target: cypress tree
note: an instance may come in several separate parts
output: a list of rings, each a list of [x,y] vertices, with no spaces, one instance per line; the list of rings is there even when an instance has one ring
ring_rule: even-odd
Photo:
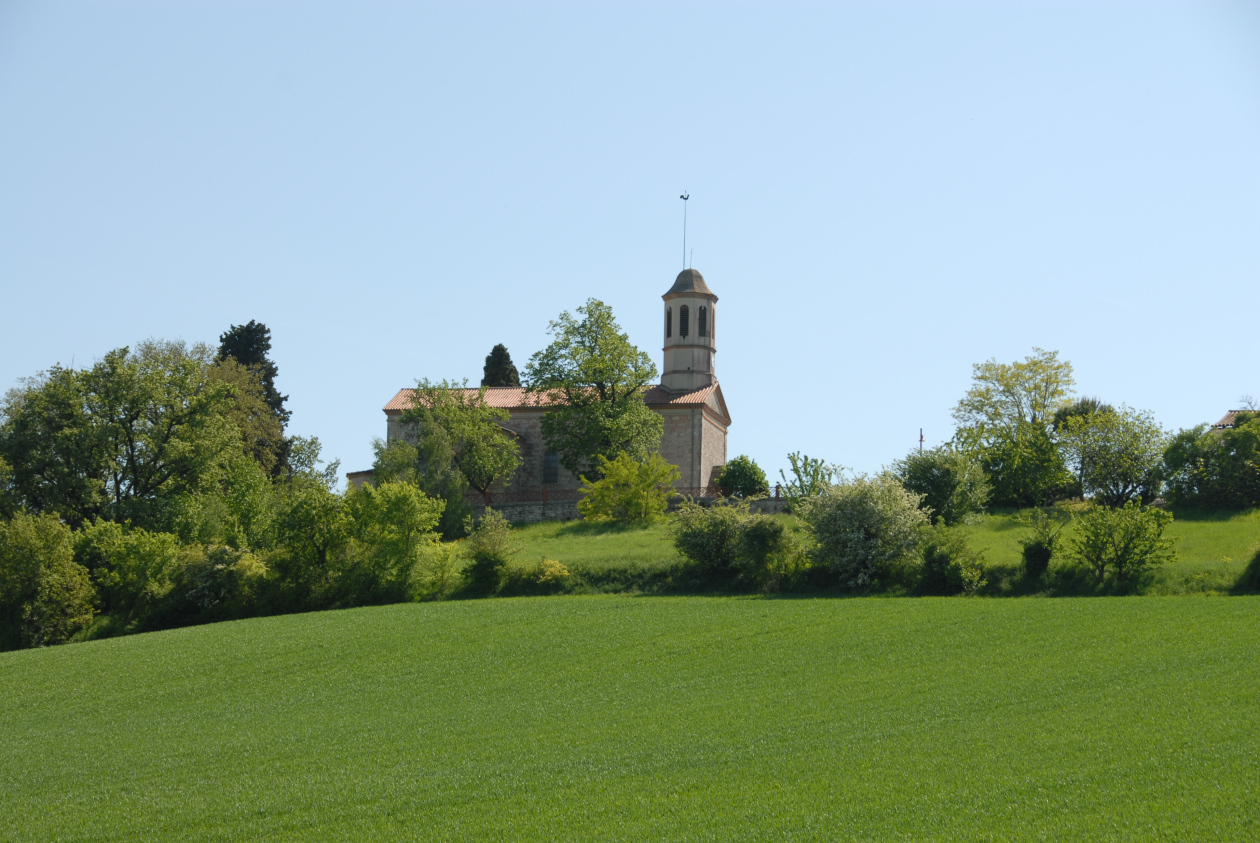
[[[288,396],[280,395],[273,382],[279,370],[276,365],[268,356],[271,346],[270,331],[264,324],[252,320],[245,326],[232,325],[220,338],[219,359],[233,358],[242,365],[257,372],[262,382],[266,403],[284,426],[289,419],[291,412],[283,407]]]
[[[482,386],[493,387],[517,387],[521,385],[518,371],[511,359],[507,349],[503,344],[497,344],[486,358],[483,373]]]

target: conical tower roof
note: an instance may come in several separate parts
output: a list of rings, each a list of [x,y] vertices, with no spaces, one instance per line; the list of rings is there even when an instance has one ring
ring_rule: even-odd
[[[685,269],[677,277],[673,285],[663,298],[668,298],[680,295],[701,295],[717,300],[717,296],[709,289],[701,273],[693,269]]]

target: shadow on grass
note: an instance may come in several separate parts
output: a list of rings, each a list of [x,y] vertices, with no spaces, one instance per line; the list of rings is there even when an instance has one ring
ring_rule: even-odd
[[[1167,510],[1172,513],[1175,521],[1198,522],[1212,522],[1216,523],[1225,522],[1250,514],[1256,510],[1205,510],[1175,507],[1171,507]]]
[[[1231,594],[1240,595],[1249,595],[1260,594],[1260,549],[1257,550],[1231,590]]]
[[[647,532],[658,525],[649,524],[628,524],[612,522],[598,523],[589,522],[584,520],[569,521],[554,532],[557,537],[564,536],[583,537],[599,535],[615,535]]]

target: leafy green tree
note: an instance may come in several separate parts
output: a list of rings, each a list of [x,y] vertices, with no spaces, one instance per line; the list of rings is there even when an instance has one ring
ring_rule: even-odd
[[[1175,561],[1174,541],[1164,537],[1164,532],[1173,519],[1171,514],[1162,510],[1144,507],[1134,500],[1117,508],[1093,507],[1076,518],[1076,533],[1069,541],[1070,555],[1094,573],[1098,583],[1102,584],[1108,572],[1120,583],[1131,581],[1138,573],[1148,568]]]
[[[749,498],[767,495],[769,490],[768,481],[764,472],[753,459],[745,455],[740,455],[726,463],[718,477],[717,484],[724,495],[740,498]]]
[[[822,458],[812,458],[799,452],[788,453],[788,459],[794,476],[789,479],[780,468],[780,473],[784,495],[790,507],[794,509],[802,500],[819,495],[828,490],[838,472],[837,467],[828,465]]]
[[[389,482],[404,482],[414,485],[430,497],[442,501],[444,506],[438,528],[445,539],[452,540],[466,536],[465,522],[473,511],[465,497],[468,486],[467,481],[450,460],[428,459],[417,445],[401,439],[387,441],[376,439],[372,442],[375,456],[372,470],[373,484]]]
[[[264,400],[279,422],[282,429],[290,420],[290,412],[283,406],[288,396],[280,395],[275,386],[275,379],[279,369],[269,356],[272,347],[270,331],[264,324],[251,320],[247,325],[231,325],[229,330],[220,336],[220,345],[217,357],[220,361],[230,358],[256,373],[262,385]]]
[[[133,352],[126,348],[110,352],[89,370],[70,370],[58,366],[9,393],[0,409],[0,454],[13,469],[11,487],[21,505],[38,512],[57,512],[73,526],[101,518],[132,521],[136,526],[164,530],[171,522],[177,498],[215,484],[223,452],[239,446],[238,432],[224,414],[232,399],[232,388],[210,377],[211,354],[205,346],[148,340]]]
[[[1163,458],[1167,495],[1171,502],[1178,506],[1215,510],[1233,510],[1260,507],[1260,414],[1242,414],[1236,419],[1234,429],[1211,430],[1204,426],[1180,432],[1171,437]]]
[[[1106,410],[1068,417],[1059,433],[1060,443],[1068,455],[1069,462],[1075,466],[1086,491],[1105,507],[1117,508],[1139,496],[1153,497],[1158,493],[1164,452],[1168,442],[1168,435],[1154,420],[1150,412],[1140,412],[1123,405],[1119,410]]]
[[[990,493],[990,489],[982,466],[949,443],[925,452],[911,451],[904,459],[894,462],[893,471],[908,491],[922,496],[921,507],[928,511],[933,523],[943,523],[949,527],[959,523],[968,515],[982,511]]]
[[[43,646],[64,643],[93,619],[95,594],[88,572],[74,561],[72,532],[56,517],[48,514],[34,515],[19,510],[10,521],[0,521],[0,650]]]
[[[354,562],[350,569],[346,591],[355,602],[381,602],[406,599],[414,571],[438,538],[433,528],[439,523],[444,503],[426,496],[412,484],[387,482],[374,486],[364,485],[347,493],[347,505],[355,547]]]
[[[1050,427],[1056,412],[1066,405],[1075,383],[1070,362],[1058,360],[1058,353],[1035,348],[1034,354],[1012,364],[1001,364],[992,359],[973,367],[973,384],[952,413],[958,426],[954,441],[957,448],[972,455],[984,466],[992,489],[991,504],[997,506],[1025,506],[1042,504],[1067,492],[1071,481],[1050,435]]]
[[[485,387],[517,387],[521,386],[519,374],[504,344],[496,344],[485,360],[481,385]]]
[[[1017,425],[1011,439],[996,438],[982,449],[962,448],[964,452],[974,456],[983,467],[991,489],[989,505],[997,507],[1019,507],[1042,506],[1071,497],[1079,487],[1065,463],[1061,451],[1043,424],[1024,423]]]
[[[798,512],[806,528],[815,540],[814,560],[846,587],[855,588],[869,585],[888,573],[893,563],[911,556],[919,547],[922,526],[928,524],[928,516],[919,508],[920,496],[906,490],[893,474],[884,473],[873,477],[859,476],[830,487],[825,493],[800,501]]]
[[[420,380],[417,385],[410,406],[402,411],[401,420],[407,427],[407,433],[417,447],[423,472],[458,472],[469,487],[484,494],[494,485],[508,481],[520,465],[519,447],[512,435],[501,425],[510,418],[506,410],[489,406],[485,401],[487,387],[469,389],[465,384]]]
[[[643,462],[636,461],[623,451],[613,461],[600,456],[601,479],[592,482],[583,477],[582,498],[576,505],[585,519],[594,522],[607,522],[648,524],[664,520],[669,498],[673,493],[673,484],[681,477],[678,468],[667,462],[658,454],[652,454]]]
[[[12,518],[19,508],[16,491],[12,486],[13,472],[7,461],[0,457],[0,519],[7,519]]]
[[[611,308],[593,298],[577,309],[580,320],[566,311],[548,327],[553,340],[546,349],[533,354],[525,372],[531,394],[550,403],[542,421],[543,437],[549,448],[559,455],[560,463],[574,475],[599,478],[601,456],[611,460],[623,451],[640,462],[658,449],[663,431],[663,420],[645,405],[642,394],[658,373],[649,356],[632,345],[615,320]]]
[[[170,592],[178,580],[182,566],[184,549],[176,535],[128,527],[114,522],[102,520],[86,526],[77,537],[75,555],[92,574],[99,587],[104,610],[115,617],[121,627],[133,629],[142,627],[147,617]]]
[[[291,444],[284,434],[283,423],[267,403],[264,387],[257,370],[246,367],[229,357],[216,361],[210,369],[210,375],[213,380],[231,387],[231,402],[225,405],[224,415],[239,431],[244,453],[253,459],[271,476],[278,476],[285,466]]]

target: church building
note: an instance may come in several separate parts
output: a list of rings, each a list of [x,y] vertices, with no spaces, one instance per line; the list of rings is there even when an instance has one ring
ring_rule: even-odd
[[[664,426],[660,454],[681,471],[677,486],[694,494],[713,485],[726,461],[726,438],[731,420],[714,369],[717,297],[709,288],[701,274],[689,268],[678,275],[672,287],[663,296],[663,362],[661,382],[648,388],[643,395],[648,407],[662,416]],[[514,496],[540,495],[546,491],[572,491],[580,487],[580,481],[559,464],[558,455],[548,450],[542,438],[541,421],[547,409],[545,396],[529,396],[522,387],[491,387],[486,390],[486,403],[510,413],[503,425],[517,440],[522,464],[506,488]],[[401,389],[385,406],[388,440],[404,436],[401,414],[413,399],[414,389]]]

